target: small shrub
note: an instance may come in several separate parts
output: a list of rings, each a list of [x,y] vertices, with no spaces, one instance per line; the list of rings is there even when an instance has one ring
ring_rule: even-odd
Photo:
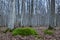
[[[53,31],[51,30],[44,30],[44,34],[52,35],[53,33]]]
[[[10,30],[8,27],[3,33],[7,33],[8,31],[11,32],[15,29]]]
[[[4,31],[2,32],[5,33],[9,30],[8,28]]]
[[[12,31],[12,35],[16,36],[17,35],[26,36],[33,35],[37,35],[37,32],[32,28],[17,28]]]
[[[48,29],[51,30],[55,29],[49,25]]]
[[[28,26],[31,27],[32,27],[32,25]]]

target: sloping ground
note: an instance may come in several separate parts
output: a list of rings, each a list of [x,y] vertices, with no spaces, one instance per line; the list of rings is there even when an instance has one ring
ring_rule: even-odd
[[[48,27],[35,27],[35,29],[36,29],[38,33],[41,38],[36,39],[38,38],[31,36],[24,37],[18,36],[20,35],[13,37],[15,36],[12,36],[11,32],[3,33],[1,30],[0,33],[0,40],[60,40],[60,31],[59,27],[55,28],[57,29],[52,31],[54,31],[54,34],[52,35],[45,35],[43,31],[44,30]],[[4,29],[5,29],[5,28],[4,27]]]

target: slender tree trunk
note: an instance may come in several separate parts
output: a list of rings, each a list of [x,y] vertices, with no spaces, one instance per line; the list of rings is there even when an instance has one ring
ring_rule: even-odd
[[[54,27],[55,25],[55,21],[54,23],[55,19],[55,0],[51,0],[51,9],[50,20],[50,26]]]
[[[33,0],[30,0],[29,5],[30,5],[29,10],[29,26],[31,27],[32,26],[32,22],[30,21],[32,21],[33,11]]]
[[[22,13],[21,20],[22,20],[21,24],[23,24],[21,26],[25,25],[24,24],[24,10],[25,12],[24,7],[24,1],[26,0],[22,0],[22,11],[21,9]]]
[[[10,19],[8,24],[8,28],[11,29],[15,28],[14,27],[15,19],[16,18],[15,15],[15,0],[13,0],[12,5],[14,6],[12,7],[13,9],[12,13],[10,13]]]

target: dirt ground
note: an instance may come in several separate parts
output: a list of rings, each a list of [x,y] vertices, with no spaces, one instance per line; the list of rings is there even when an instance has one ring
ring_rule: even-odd
[[[43,31],[44,30],[48,28],[46,27],[34,27],[38,33],[41,38],[39,38],[37,39],[36,37],[32,36],[22,37],[18,35],[19,36],[12,36],[11,32],[3,33],[2,31],[6,30],[6,28],[5,27],[1,27],[0,30],[0,40],[60,40],[60,27],[56,27],[55,29],[57,30],[53,30],[54,32],[54,34],[50,35],[45,35]]]

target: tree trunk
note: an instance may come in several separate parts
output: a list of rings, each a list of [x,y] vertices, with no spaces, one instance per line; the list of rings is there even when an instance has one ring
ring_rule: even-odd
[[[9,19],[10,19],[8,24],[8,28],[11,29],[15,28],[14,27],[15,19],[16,18],[15,15],[15,0],[13,0],[12,4],[13,6],[12,5],[13,10],[11,14],[10,12],[10,16]]]
[[[54,23],[55,19],[55,0],[51,0],[51,11],[50,18],[49,25],[53,27],[55,26],[55,21]]]

